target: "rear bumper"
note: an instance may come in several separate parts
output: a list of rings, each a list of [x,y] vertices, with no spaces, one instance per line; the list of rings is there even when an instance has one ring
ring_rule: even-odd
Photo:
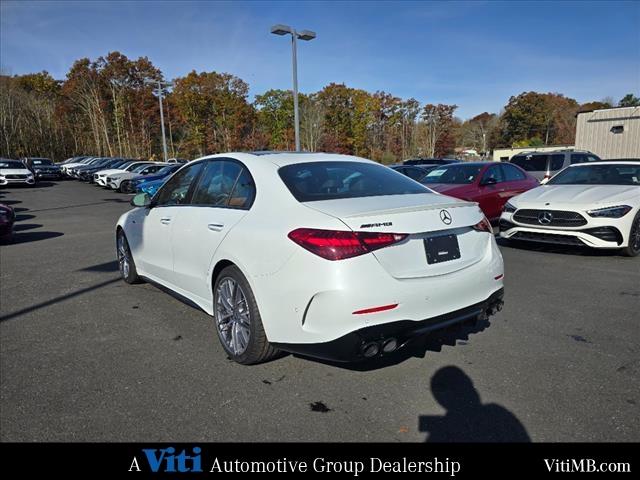
[[[504,289],[502,287],[482,302],[448,313],[420,321],[402,320],[363,328],[349,333],[334,340],[328,342],[307,344],[273,343],[275,347],[285,351],[337,362],[353,362],[375,357],[392,354],[414,339],[435,330],[470,321],[474,322],[487,317],[501,310],[503,305]],[[366,351],[376,353],[369,355],[365,354]],[[386,345],[390,351],[385,351]]]

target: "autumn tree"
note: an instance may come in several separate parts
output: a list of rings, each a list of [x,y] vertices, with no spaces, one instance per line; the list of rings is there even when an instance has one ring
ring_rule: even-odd
[[[421,119],[417,127],[419,154],[429,157],[438,157],[443,156],[453,151],[455,146],[454,121],[453,114],[457,107],[456,105],[436,104],[428,104],[423,107],[420,117]]]
[[[511,97],[501,117],[495,142],[498,146],[508,147],[516,143],[541,141],[543,145],[558,144],[572,144],[575,139],[575,115],[578,109],[577,101],[556,93],[549,93],[525,92],[517,96]]]
[[[191,154],[202,155],[209,153],[237,150],[245,146],[247,137],[253,132],[255,112],[247,100],[249,86],[238,77],[225,73],[192,71],[187,76],[175,79],[172,95],[179,113],[183,119],[186,139],[184,143],[186,150]]]
[[[255,96],[254,106],[257,108],[257,119],[259,127],[266,135],[270,148],[274,150],[292,150],[295,144],[294,133],[294,119],[293,96],[291,91],[279,90],[269,90],[263,94]]]
[[[484,112],[468,120],[463,123],[460,128],[460,139],[463,146],[472,148],[483,155],[487,153],[489,149],[489,141],[493,130],[495,129],[498,122],[498,116],[492,113]]]

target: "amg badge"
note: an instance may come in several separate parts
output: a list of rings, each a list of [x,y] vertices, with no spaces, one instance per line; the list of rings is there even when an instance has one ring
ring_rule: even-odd
[[[392,226],[392,222],[382,222],[380,223],[361,224],[360,228],[366,228],[381,227],[385,227]]]

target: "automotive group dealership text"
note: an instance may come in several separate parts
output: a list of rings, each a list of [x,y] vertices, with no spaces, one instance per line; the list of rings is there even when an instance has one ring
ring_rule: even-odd
[[[194,447],[192,455],[187,455],[185,450],[178,454],[171,447],[167,449],[145,449],[140,459],[134,456],[129,471],[147,471],[146,465],[154,472],[173,473],[202,473],[206,471],[213,473],[342,473],[352,474],[355,478],[362,473],[448,473],[453,477],[462,469],[459,461],[435,457],[424,460],[412,460],[405,457],[401,459],[388,460],[376,457],[371,457],[367,460],[335,460],[322,457],[317,457],[311,461],[282,458],[271,461],[262,461],[222,460],[215,457],[207,469],[207,462],[202,460],[199,447]]]

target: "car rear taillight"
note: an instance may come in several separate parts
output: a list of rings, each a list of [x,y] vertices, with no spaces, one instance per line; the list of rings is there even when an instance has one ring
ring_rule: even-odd
[[[493,233],[493,231],[492,227],[490,223],[486,217],[482,217],[484,218],[478,223],[472,227],[474,230],[482,232]]]
[[[328,260],[340,260],[358,256],[386,247],[404,240],[408,235],[404,234],[365,232],[342,231],[326,230],[306,228],[301,228],[292,231],[287,235],[291,240],[313,253]]]

